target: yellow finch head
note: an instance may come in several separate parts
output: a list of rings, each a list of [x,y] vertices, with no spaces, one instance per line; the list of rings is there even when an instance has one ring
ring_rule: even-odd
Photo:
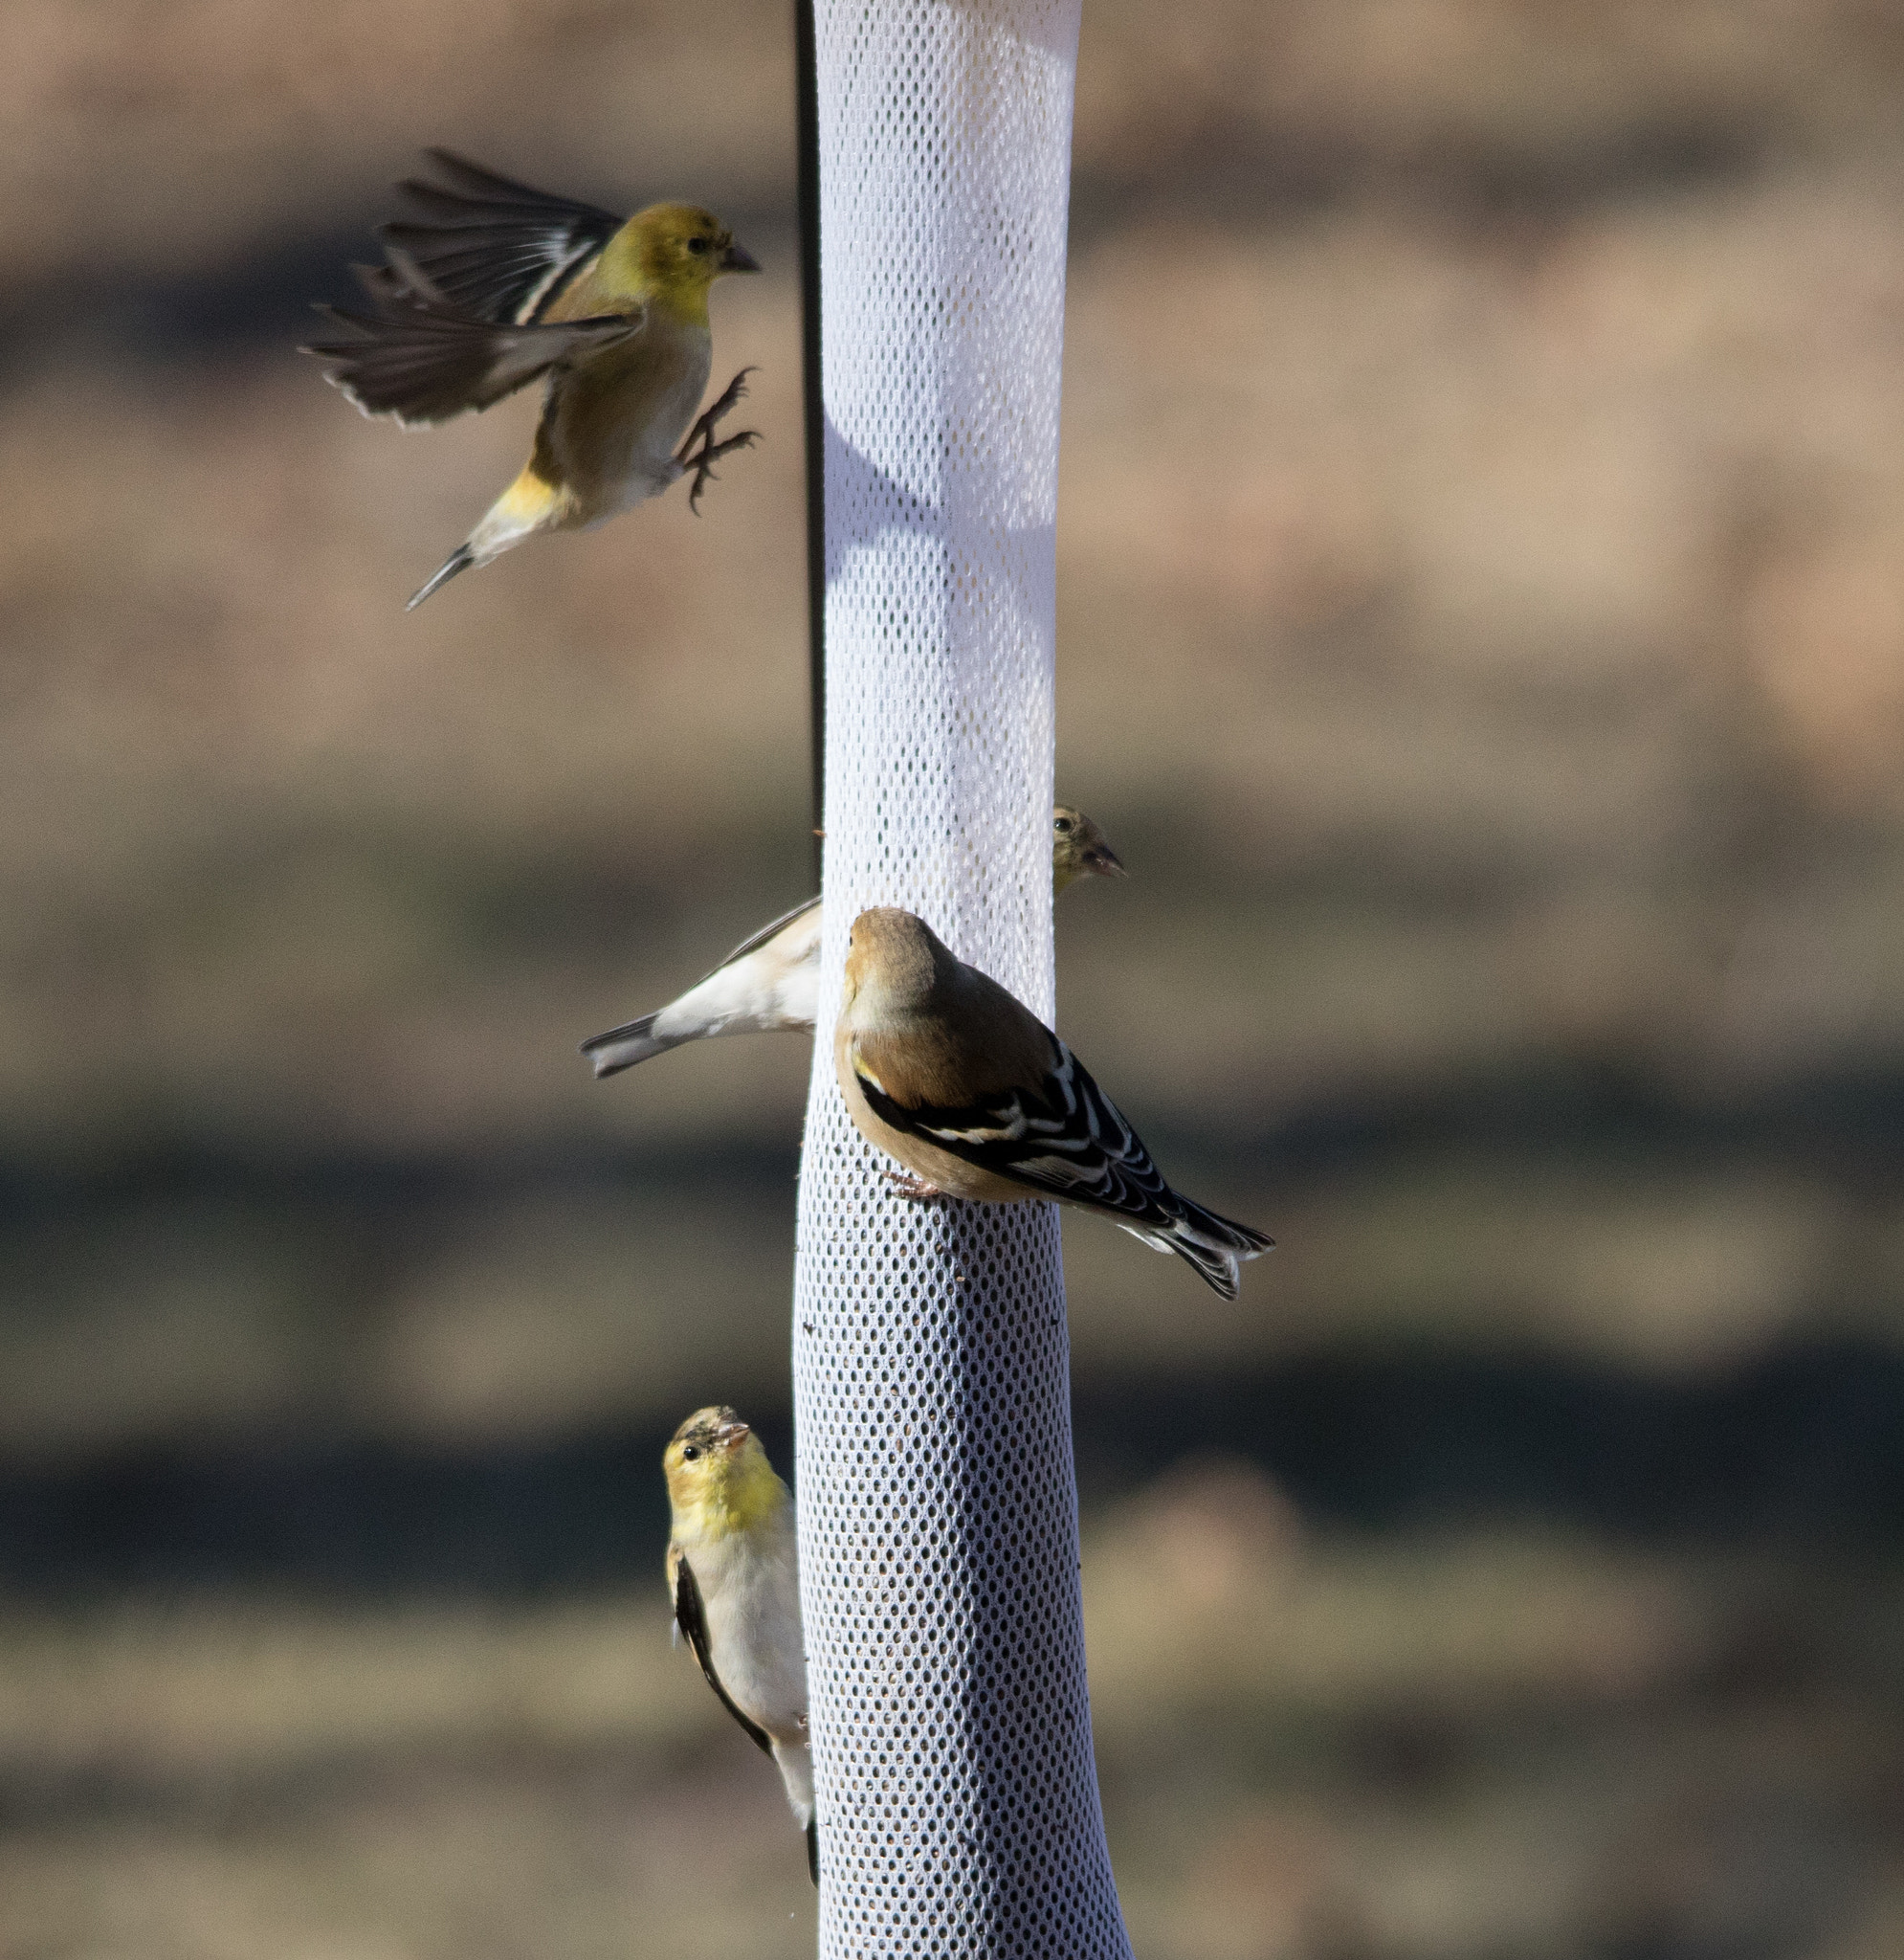
[[[1071,883],[1085,876],[1125,877],[1126,870],[1097,825],[1084,813],[1069,806],[1057,806],[1053,813],[1053,896],[1062,893]]]
[[[723,274],[760,271],[759,264],[716,216],[705,209],[682,204],[654,205],[633,216],[604,251],[603,276],[609,288],[670,301],[690,312],[704,311],[709,285]]]
[[[723,1405],[699,1409],[681,1425],[664,1453],[663,1463],[674,1518],[674,1536],[677,1542],[691,1542],[752,1529],[770,1519],[791,1499],[789,1491],[774,1471],[758,1438],[732,1408]]]

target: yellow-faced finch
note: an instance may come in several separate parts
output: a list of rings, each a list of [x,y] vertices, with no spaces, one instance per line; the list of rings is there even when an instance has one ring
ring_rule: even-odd
[[[355,269],[372,305],[368,312],[318,307],[355,337],[304,348],[326,364],[326,374],[364,412],[424,426],[488,405],[545,375],[544,406],[529,461],[463,543],[408,603],[413,608],[452,577],[541,532],[587,527],[668,488],[691,468],[694,505],[718,457],[757,438],[748,431],[716,443],[713,429],[744,394],[745,368],[697,420],[712,362],[708,289],[720,276],[760,269],[715,215],[693,204],[657,204],[630,218],[528,188],[438,148],[427,152],[443,182],[407,181],[401,187],[422,215],[381,227],[387,264]]]
[[[662,1457],[673,1517],[666,1567],[677,1635],[685,1637],[717,1697],[756,1744],[774,1758],[790,1805],[807,1837],[809,1872],[817,1885],[819,1873],[804,1645],[799,1601],[796,1514],[793,1499],[751,1430],[729,1406],[697,1410],[678,1429]]]
[[[835,1066],[842,1093],[858,1129],[910,1173],[893,1178],[908,1195],[1004,1202],[1046,1198],[1102,1214],[1158,1250],[1181,1255],[1225,1299],[1236,1297],[1240,1263],[1273,1244],[1264,1235],[1207,1211],[1171,1190],[1131,1126],[1064,1044],[999,983],[959,960],[915,914],[888,906],[861,912],[852,928],[835,1036]]]
[[[587,1039],[580,1051],[591,1058],[597,1079],[610,1076],[675,1046],[719,1036],[755,1032],[813,1032],[823,916],[819,899],[800,905],[756,932],[697,984],[663,1009]],[[1054,896],[1085,876],[1124,877],[1124,867],[1097,826],[1081,812],[1058,805],[1052,814],[1052,868]]]

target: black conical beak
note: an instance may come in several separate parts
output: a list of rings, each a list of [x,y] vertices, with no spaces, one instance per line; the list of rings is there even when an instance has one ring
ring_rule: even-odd
[[[745,249],[737,242],[729,245],[719,262],[719,270],[722,272],[756,273],[761,270],[759,263]]]
[[[1115,853],[1107,845],[1091,848],[1086,854],[1086,860],[1098,875],[1121,878],[1128,876],[1126,868]]]

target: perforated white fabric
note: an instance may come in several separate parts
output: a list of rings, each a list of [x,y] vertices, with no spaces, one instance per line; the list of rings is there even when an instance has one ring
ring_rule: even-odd
[[[1049,1019],[1052,1002],[1051,917],[1055,505],[1065,238],[1078,0],[818,0],[827,546],[826,933],[800,1203],[794,1347],[803,1596],[821,1836],[823,1955],[1047,1955],[1128,1960],[1099,1814],[1085,1681],[1063,1290],[1055,1208],[913,1202],[897,1196],[847,1116],[833,1079],[830,1037],[849,927],[868,904],[901,903]]]

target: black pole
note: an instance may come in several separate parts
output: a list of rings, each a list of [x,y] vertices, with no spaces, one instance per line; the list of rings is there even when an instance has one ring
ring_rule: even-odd
[[[825,630],[826,544],[824,512],[825,418],[822,388],[819,124],[814,0],[794,0],[797,111],[797,196],[800,243],[804,426],[806,475],[809,662],[811,786],[814,881],[819,886],[823,861],[825,724],[826,700]]]

